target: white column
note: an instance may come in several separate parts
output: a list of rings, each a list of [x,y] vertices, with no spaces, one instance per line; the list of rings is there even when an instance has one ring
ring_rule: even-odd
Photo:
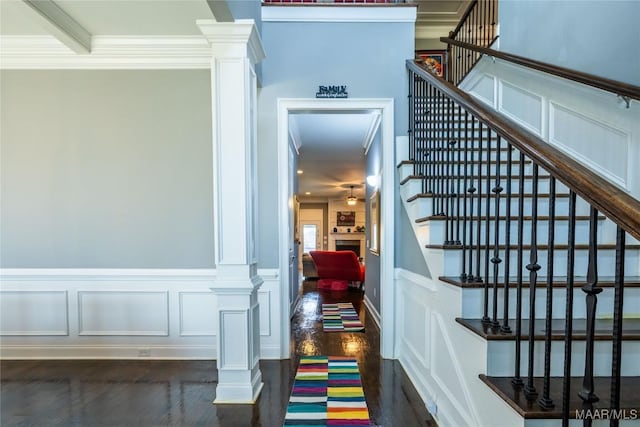
[[[263,385],[259,364],[260,351],[258,289],[263,280],[257,275],[255,242],[257,172],[256,159],[256,137],[257,83],[254,66],[264,58],[264,51],[253,20],[239,20],[235,22],[217,22],[210,20],[200,20],[196,22],[210,44],[212,53],[211,72],[213,143],[215,247],[216,278],[211,289],[217,296],[216,310],[219,327],[217,332],[218,366],[218,384],[214,403],[255,403]]]

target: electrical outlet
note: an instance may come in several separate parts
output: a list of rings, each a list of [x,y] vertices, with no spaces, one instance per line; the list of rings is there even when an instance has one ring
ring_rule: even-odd
[[[138,352],[138,357],[150,357],[151,353],[150,349],[146,348],[148,349],[139,349]]]

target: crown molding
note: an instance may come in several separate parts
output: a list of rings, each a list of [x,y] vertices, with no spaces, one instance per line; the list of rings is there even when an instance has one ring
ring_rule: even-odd
[[[87,55],[78,55],[52,36],[0,36],[0,69],[209,69],[211,64],[211,49],[206,39],[200,36],[121,36],[117,37],[105,36],[94,36],[92,40],[92,53]]]
[[[199,28],[210,45],[213,52],[214,56],[245,56],[249,58],[254,65],[265,58],[265,54],[260,36],[257,30],[254,20],[250,19],[237,20],[234,22],[218,22],[209,19],[207,20],[197,20],[196,23]]]
[[[262,7],[262,22],[304,22],[363,23],[412,23],[416,21],[417,6],[413,3],[405,5],[395,5],[395,7],[370,7],[352,6],[326,7],[326,5],[318,6]]]

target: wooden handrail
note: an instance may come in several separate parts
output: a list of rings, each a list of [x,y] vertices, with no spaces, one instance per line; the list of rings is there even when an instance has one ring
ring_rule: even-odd
[[[640,100],[640,87],[633,85],[566,68],[557,66],[488,48],[482,47],[467,43],[458,41],[448,37],[440,37],[442,42],[478,52],[497,58],[540,71],[607,91],[625,97]]]
[[[640,240],[640,201],[602,177],[594,173],[588,168],[560,150],[509,119],[488,109],[469,95],[447,81],[433,75],[425,70],[412,60],[407,60],[407,68],[436,88],[444,93],[510,143],[561,182],[634,237]]]

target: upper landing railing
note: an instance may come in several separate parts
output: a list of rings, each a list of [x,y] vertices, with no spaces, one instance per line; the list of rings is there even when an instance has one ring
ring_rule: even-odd
[[[310,4],[317,5],[382,5],[405,4],[410,2],[402,0],[262,0],[263,5],[308,5]]]

